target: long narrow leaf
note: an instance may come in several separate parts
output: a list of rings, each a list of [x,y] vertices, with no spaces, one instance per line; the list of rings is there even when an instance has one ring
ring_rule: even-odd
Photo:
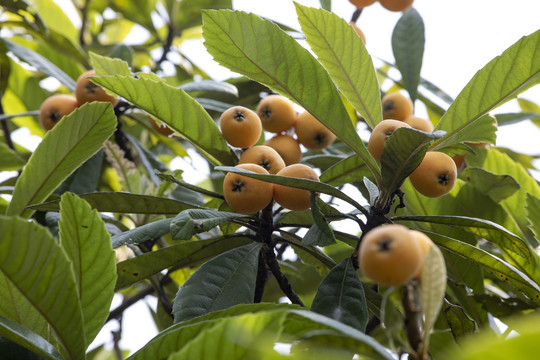
[[[49,323],[67,352],[72,359],[83,359],[86,347],[82,310],[72,266],[64,252],[46,229],[36,224],[17,217],[1,217],[0,222],[0,270]]]
[[[34,211],[25,209],[26,206],[39,203],[46,199],[65,179],[102,147],[104,143],[114,132],[116,128],[116,118],[110,103],[96,102],[85,104],[58,122],[54,128],[49,131],[32,155],[16,184],[12,200],[7,211],[7,215],[20,215],[28,218]]]
[[[319,60],[325,67],[340,90],[349,101],[362,115],[371,129],[382,120],[382,112],[379,86],[371,57],[365,48],[361,39],[351,26],[338,16],[322,9],[309,8],[295,3],[297,13],[302,30],[310,47],[317,55]]]
[[[91,343],[106,321],[114,294],[114,289],[116,278],[115,254],[111,246],[110,236],[104,224],[96,210],[92,210],[89,204],[72,193],[65,193],[60,203],[60,216],[59,229],[60,245],[65,251],[72,264],[83,311],[85,332],[87,342]]]

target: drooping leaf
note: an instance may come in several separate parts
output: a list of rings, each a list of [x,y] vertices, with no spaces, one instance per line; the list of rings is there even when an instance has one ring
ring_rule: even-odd
[[[515,113],[504,113],[496,114],[497,123],[499,127],[506,125],[510,125],[513,124],[518,123],[525,120],[530,120],[538,122],[540,119],[540,112],[519,112]]]
[[[55,78],[73,92],[75,88],[75,80],[74,80],[62,70],[45,58],[39,54],[14,42],[7,39],[2,39],[8,49],[14,53],[18,57],[36,68],[40,71]]]
[[[443,130],[447,132],[446,136],[435,143],[433,147],[439,149],[464,141],[493,142],[495,128],[481,128],[477,123],[480,118],[493,109],[511,99],[540,81],[540,36],[540,30],[532,34],[524,37],[491,61],[479,71],[475,75],[460,93],[437,124],[435,130]]]
[[[64,359],[55,347],[53,347],[49,342],[39,335],[17,323],[0,315],[0,342],[4,341],[8,339],[28,349],[34,353],[41,356],[46,359],[57,360],[62,360]],[[7,354],[4,348],[0,344],[0,353],[7,358],[16,354]]]
[[[203,20],[201,16],[201,11],[204,9],[232,9],[232,0],[183,0],[176,8],[174,15],[175,23],[176,27],[180,30],[190,27],[201,25]]]
[[[188,183],[180,179],[179,180],[179,176],[172,176],[174,175],[156,172],[157,176],[167,181],[175,183],[184,188],[205,195],[219,199],[224,199],[223,195],[219,193],[197,186]],[[175,175],[178,173],[174,172]]]
[[[203,261],[224,253],[224,252],[250,243],[253,241],[247,237],[231,235],[222,237],[203,240],[198,240],[186,242],[157,250],[121,262],[117,265],[118,279],[116,285],[116,289],[124,288],[136,282],[165,269],[173,266],[178,268],[197,265]]]
[[[185,137],[198,148],[212,156],[220,163],[228,165],[235,163],[235,159],[215,122],[201,106],[181,89],[175,88],[161,81],[146,78],[141,76],[138,80],[129,76],[112,75],[93,78],[92,81],[108,89],[144,110],[151,115],[166,123],[169,127]]]
[[[73,44],[78,44],[78,31],[68,15],[66,13],[59,4],[52,0],[33,0],[32,4],[35,9],[39,13],[40,17],[47,26],[50,29],[58,32],[65,36]]]
[[[317,293],[312,304],[311,310],[351,326],[363,332],[364,333],[369,317],[363,286],[354,269],[351,259],[349,257],[332,269],[319,286]]]
[[[90,51],[90,58],[92,62],[93,68],[98,76],[111,75],[115,75],[132,76],[128,63],[124,61],[117,58],[111,58],[100,55]]]
[[[3,1],[2,5],[6,11],[12,12],[17,14],[23,18],[25,22],[32,26],[35,30],[40,31],[46,33],[47,29],[43,21],[39,15],[26,0],[6,0],[8,1]],[[30,19],[29,14],[31,17]]]
[[[437,246],[431,246],[426,255],[423,264],[421,279],[421,303],[424,322],[423,331],[423,341],[426,353],[429,347],[430,335],[442,306],[446,290],[446,279],[447,277],[445,261],[442,253]]]
[[[195,81],[178,86],[186,92],[214,92],[228,94],[235,97],[239,96],[238,88],[234,85],[226,82],[221,82],[210,80],[203,80],[199,81]]]
[[[262,312],[253,314],[245,314],[235,317],[231,317],[223,319],[212,327],[201,331],[200,335],[188,343],[179,351],[171,355],[169,359],[173,360],[205,358],[220,359],[254,359],[266,357],[275,351],[274,346],[281,334],[282,324],[287,314],[284,312]]]
[[[53,193],[60,195],[66,191],[69,191],[78,195],[96,191],[102,172],[101,173],[103,162],[104,152],[101,149],[83,164],[62,183]]]
[[[171,222],[171,235],[174,240],[188,240],[192,238],[192,236],[198,233],[207,231],[225,222],[247,217],[246,215],[224,212],[213,209],[191,209],[180,212]]]
[[[474,321],[469,317],[468,317],[463,308],[455,305],[449,305],[444,307],[444,312],[445,318],[449,326],[453,336],[456,340],[460,340],[466,336],[473,333],[476,329],[476,325]]]
[[[315,193],[311,193],[310,199],[312,216],[313,214],[314,223],[305,235],[302,241],[304,245],[320,246],[324,246],[334,244],[336,240],[332,229],[323,215],[319,207],[319,202],[323,203],[322,202]]]
[[[228,251],[204,264],[180,287],[173,303],[174,322],[179,323],[213,311],[224,309],[234,305],[253,303],[258,264],[259,253],[262,245],[258,242]]]
[[[512,176],[507,174],[501,175],[496,175],[482,168],[468,167],[460,173],[460,177],[471,184],[476,188],[490,197],[495,201],[499,202],[514,194],[514,193],[520,189],[520,185]]]
[[[34,212],[25,208],[26,206],[42,202],[73,172],[100,149],[105,141],[113,134],[116,128],[116,118],[110,103],[95,102],[85,104],[77,109],[57,123],[46,135],[33,153],[17,182],[11,203],[8,208],[8,215],[22,215],[28,217]]]
[[[58,224],[59,230],[60,245],[65,251],[72,265],[77,285],[83,313],[86,342],[91,343],[104,325],[109,313],[109,309],[113,298],[116,278],[115,254],[111,246],[110,236],[104,224],[96,210],[92,210],[89,204],[70,192],[62,194],[60,205],[60,213],[61,219]]]
[[[137,244],[149,240],[157,238],[165,234],[170,232],[170,226],[172,218],[161,220],[148,223],[135,228],[113,236],[111,239],[111,243],[113,248],[117,248],[123,245],[133,244]]]
[[[114,10],[121,13],[124,17],[137,24],[144,27],[151,32],[156,32],[152,19],[152,14],[155,10],[157,0],[139,0],[136,5],[132,2],[120,0],[108,0],[108,5]]]
[[[103,192],[99,193],[84,194],[80,197],[85,200],[94,208],[101,212],[124,213],[154,214],[175,215],[184,210],[195,207],[194,205],[185,203],[174,199],[160,197],[147,195],[143,195],[121,192]],[[58,211],[60,201],[56,200],[29,207],[31,209],[43,211]]]
[[[368,191],[369,195],[369,203],[372,207],[375,203],[380,194],[380,191],[374,183],[370,181],[367,177],[364,177],[363,180],[365,186]]]
[[[433,233],[429,233],[430,238],[439,246],[464,258],[471,260],[490,272],[499,280],[507,283],[527,296],[530,302],[536,304],[540,304],[540,286],[533,281],[526,275],[515,267],[503,260],[491,254],[486,251],[455,239]]]
[[[46,229],[37,224],[18,217],[0,217],[0,271],[50,324],[59,340],[71,358],[78,359],[84,358],[86,345],[83,316],[72,266],[64,252]]]
[[[418,86],[420,82],[420,73],[422,65],[425,41],[424,28],[423,19],[414,7],[410,7],[402,13],[402,15],[396,24],[392,33],[392,48],[397,67],[400,71],[405,88],[407,90],[412,101],[414,103],[417,97],[418,90]]]
[[[20,157],[4,143],[0,143],[0,158],[3,160],[0,164],[0,171],[13,171],[22,169],[25,163],[25,161]]]
[[[382,112],[379,86],[372,60],[361,39],[351,26],[338,16],[322,9],[311,8],[295,3],[297,15],[303,32],[308,43],[345,97],[364,118],[370,129],[376,126],[382,119]]]
[[[397,217],[393,220],[409,220],[433,223],[444,224],[454,227],[459,227],[466,231],[486,239],[494,243],[500,247],[501,251],[513,261],[514,265],[518,267],[534,280],[538,282],[540,278],[540,271],[538,268],[536,257],[532,252],[525,241],[498,224],[484,219],[459,216],[446,216],[415,216]]]
[[[206,48],[216,61],[232,70],[245,75],[267,86],[280,94],[290,98],[319,120],[362,158],[378,182],[379,176],[378,166],[370,155],[358,134],[331,78],[318,61],[304,48],[274,24],[255,15],[237,11],[204,10],[203,15],[203,34]],[[278,52],[273,49],[284,49]]]

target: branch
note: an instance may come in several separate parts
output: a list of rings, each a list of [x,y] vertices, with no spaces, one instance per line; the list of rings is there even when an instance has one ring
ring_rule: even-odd
[[[265,253],[265,259],[272,273],[276,279],[278,283],[280,288],[293,304],[297,304],[303,307],[305,307],[302,301],[292,288],[288,280],[285,275],[281,271],[279,265],[274,253],[273,249],[268,249]]]

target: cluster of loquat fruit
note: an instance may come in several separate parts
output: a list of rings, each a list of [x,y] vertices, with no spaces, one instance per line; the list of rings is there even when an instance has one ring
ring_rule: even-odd
[[[412,128],[431,133],[434,128],[433,124],[427,119],[419,117],[413,116],[413,105],[411,100],[399,92],[387,93],[382,99],[383,120],[374,127],[368,142],[368,150],[376,161],[380,163],[384,146],[389,136],[399,128],[404,127]],[[409,175],[410,182],[418,192],[427,197],[436,198],[444,195],[451,191],[455,184],[457,176],[457,169],[455,161],[445,153],[433,151],[427,151],[420,165]]]
[[[255,111],[242,106],[234,106],[222,113],[219,123],[222,134],[229,145],[243,150],[236,167],[262,174],[270,174],[319,181],[318,175],[311,167],[300,163],[302,156],[300,144],[310,150],[319,150],[325,148],[334,142],[335,135],[306,110],[298,115],[291,100],[281,95],[273,94],[261,99]],[[284,208],[297,211],[310,209],[310,191],[253,179],[234,173],[227,173],[224,180],[223,191],[226,202],[236,212],[247,214],[255,213],[266,207],[273,199]],[[261,145],[256,145],[264,131],[276,134]]]
[[[55,94],[47,98],[41,105],[39,119],[43,128],[47,131],[53,128],[63,117],[68,115],[78,107],[88,102],[99,101],[109,102],[114,106],[118,101],[118,99],[110,95],[101,87],[91,82],[88,78],[96,75],[95,70],[88,70],[79,76],[77,80],[74,95],[68,94]]]

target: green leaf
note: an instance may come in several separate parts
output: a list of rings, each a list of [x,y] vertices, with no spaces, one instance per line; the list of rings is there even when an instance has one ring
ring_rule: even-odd
[[[364,292],[362,284],[353,266],[351,259],[349,258],[335,266],[325,278],[319,286],[317,293],[312,303],[311,310],[315,312],[336,320],[353,327],[364,332],[366,327],[369,316]]]
[[[249,217],[244,215],[219,211],[215,209],[190,209],[181,212],[175,217],[171,223],[171,235],[174,240],[188,240],[192,238],[192,236],[198,233],[208,231],[221,224],[227,222],[237,219]]]
[[[164,219],[145,224],[135,228],[113,236],[111,239],[112,248],[117,248],[123,245],[133,244],[137,244],[149,240],[157,238],[165,234],[170,232],[170,226],[172,219]]]
[[[71,358],[76,359],[83,359],[86,347],[86,340],[84,334],[83,316],[72,266],[64,252],[46,229],[36,224],[17,217],[0,217],[0,270],[47,321]]]
[[[381,197],[388,196],[385,194],[392,194],[413,171],[421,163],[430,142],[440,137],[444,134],[438,131],[432,134],[409,128],[399,128],[388,138],[383,149],[381,160],[381,168],[382,182]]]
[[[75,89],[75,80],[74,80],[62,70],[41,55],[34,51],[7,39],[2,39],[8,49],[14,53],[15,55],[29,64],[35,67],[40,71],[56,79],[73,92]]]
[[[93,52],[89,53],[93,68],[98,76],[113,75],[132,76],[128,63],[120,59],[102,56]]]
[[[285,177],[284,176],[259,174],[246,170],[234,167],[218,166],[220,167],[215,167],[215,170],[236,173],[249,177],[264,181],[288,186],[308,190],[310,191],[324,193],[340,199],[352,205],[358,209],[364,209],[361,205],[344,193],[337,189],[329,185],[319,181],[299,178]]]
[[[191,241],[153,251],[121,262],[117,265],[118,279],[116,285],[116,289],[121,289],[126,287],[170,267],[180,268],[190,266],[194,266],[206,260],[218,255],[222,254],[226,251],[251,243],[251,239],[241,236],[230,235],[211,239]]]
[[[519,237],[498,224],[487,220],[477,218],[458,216],[405,216],[393,218],[393,220],[408,220],[425,222],[443,224],[455,227],[460,227],[466,231],[488,240],[497,245],[508,259],[513,261],[513,264],[519,268],[538,283],[540,279],[540,270],[538,267],[536,257],[526,242]]]
[[[171,175],[162,173],[156,171],[157,176],[167,181],[175,183],[186,189],[188,189],[198,193],[219,199],[224,199],[224,195],[201,187],[190,184],[180,179],[176,176]],[[178,172],[174,172],[177,176]]]
[[[496,107],[504,103],[540,81],[540,35],[540,30],[521,39],[509,48],[501,55],[495,58],[479,71],[475,75],[456,98],[438,123],[435,129],[447,131],[447,135],[434,144],[433,149],[440,149],[464,141],[491,141],[495,127],[490,131],[484,127],[490,134],[480,132],[480,128],[477,123],[481,117]]]
[[[460,173],[460,178],[468,182],[480,191],[492,198],[495,202],[499,202],[507,198],[520,189],[519,183],[510,175],[505,174],[503,175],[496,175],[484,169],[475,167],[468,167]]]
[[[239,97],[239,93],[238,88],[234,85],[226,82],[222,82],[210,80],[201,80],[187,83],[179,86],[182,89],[187,92],[211,92],[216,93],[227,94],[235,97]]]
[[[427,253],[423,263],[421,278],[421,299],[422,311],[424,322],[423,331],[424,333],[423,338],[424,348],[427,353],[429,346],[430,333],[433,329],[444,300],[446,289],[446,277],[447,279],[446,267],[443,255],[438,247],[432,245]]]
[[[396,24],[392,33],[392,48],[397,67],[401,74],[405,89],[407,90],[412,101],[414,103],[417,97],[418,90],[418,86],[420,82],[420,73],[422,65],[425,41],[425,32],[423,20],[417,10],[412,7],[405,10]]]
[[[171,355],[169,359],[173,360],[190,359],[201,359],[205,358],[229,360],[238,359],[261,359],[275,351],[274,346],[281,334],[282,325],[287,314],[279,311],[240,315],[223,319],[215,325],[200,332],[200,335],[189,342],[179,351]]]
[[[32,0],[32,4],[39,14],[41,18],[47,26],[49,28],[62,34],[74,44],[78,44],[78,36],[79,32],[69,17],[59,5],[54,0]]]
[[[60,185],[53,193],[60,195],[65,192],[69,191],[78,195],[86,193],[92,193],[97,189],[102,173],[102,169],[104,153],[101,149],[83,164]]]
[[[4,143],[0,143],[0,158],[3,160],[0,164],[0,171],[13,171],[22,169],[26,162],[20,157],[11,149]]]
[[[105,141],[113,134],[116,128],[116,118],[110,103],[96,102],[85,104],[57,123],[55,127],[48,132],[31,156],[16,184],[12,200],[7,211],[7,215],[20,215],[28,218],[34,211],[25,209],[26,206],[42,202],[73,172],[100,149]]]
[[[46,340],[42,337],[17,323],[0,315],[0,342],[2,337],[10,340],[41,356],[46,359],[57,360],[62,360],[64,359],[58,351]],[[7,356],[6,353],[2,352],[3,356]],[[0,345],[0,350],[4,351],[1,346]]]
[[[174,322],[179,323],[213,311],[224,309],[242,303],[253,303],[258,264],[259,253],[262,245],[258,243],[253,243],[226,252],[200,266],[186,282],[180,287],[173,303]]]
[[[156,31],[154,27],[151,14],[156,12],[156,0],[139,0],[136,4],[129,1],[117,0],[111,0],[107,2],[111,8],[116,11],[121,13],[125,18],[145,28],[151,32],[151,33]]]
[[[340,139],[358,154],[366,164],[376,179],[380,178],[378,167],[358,135],[333,81],[318,61],[304,48],[272,22],[260,18],[255,15],[237,11],[228,11],[204,10],[203,15],[203,34],[206,48],[218,63],[234,71],[245,75],[269,87],[278,93],[288,97],[300,105],[332,131]],[[273,49],[283,49],[278,52]]]
[[[94,208],[101,212],[147,214],[154,214],[175,215],[184,210],[189,209],[194,207],[194,205],[185,203],[177,200],[155,196],[134,194],[122,192],[104,192],[100,193],[84,194],[80,197],[88,202]],[[59,207],[59,201],[55,200],[41,204],[28,207],[31,209],[43,211],[58,211]]]
[[[332,160],[332,165],[320,174],[320,181],[333,186],[340,186],[351,183],[365,177],[369,177],[371,173],[369,169],[361,158],[358,155],[354,154],[346,158],[340,160],[336,162]]]
[[[181,89],[175,88],[163,82],[142,77],[138,79],[126,76],[116,75],[94,77],[92,81],[119,95],[165,123],[172,129],[184,136],[195,146],[217,159],[220,163],[228,165],[236,163],[235,157],[230,150],[217,125],[201,105]]]
[[[223,310],[215,311],[187,321],[173,325],[157,335],[151,340],[145,346],[128,358],[130,360],[139,360],[151,358],[156,359],[165,359],[172,353],[179,350],[204,330],[212,327],[225,319],[232,318],[251,313],[253,314],[264,313],[276,314],[276,316],[290,308],[296,308],[296,306],[287,304],[260,303],[256,304],[240,304]]]
[[[23,0],[8,0],[2,2],[2,5],[6,11],[12,12],[22,17],[24,21],[33,27],[36,31],[40,31],[46,33],[47,29],[41,18],[37,12],[34,12],[34,10],[27,1]],[[32,18],[28,18],[28,14],[32,16]]]
[[[309,45],[343,94],[353,106],[364,118],[370,129],[376,126],[382,119],[381,100],[379,86],[371,57],[365,48],[363,42],[354,29],[341,18],[336,15],[322,9],[309,8],[295,3],[297,15],[303,32]]]
[[[375,203],[380,194],[380,192],[377,186],[366,177],[363,177],[363,182],[369,194],[369,203],[372,207]]]
[[[530,302],[536,304],[540,304],[540,286],[532,281],[529,277],[512,265],[486,251],[455,239],[433,233],[428,233],[431,239],[438,245],[443,248],[464,258],[475,262],[490,272],[499,280],[507,283],[527,296]]]
[[[325,204],[315,193],[311,193],[310,199],[311,207],[311,212],[313,217],[314,223],[305,235],[302,241],[303,245],[324,246],[333,244],[336,242],[334,234],[332,229],[327,221],[321,212],[320,205]]]
[[[540,198],[534,196],[530,194],[527,194],[526,205],[527,214],[527,218],[531,225],[531,229],[534,233],[538,242],[540,242]]]
[[[474,321],[468,317],[463,308],[458,306],[453,305],[449,305],[444,308],[444,312],[445,318],[455,339],[460,340],[467,335],[474,333],[476,329],[476,325]]]
[[[85,333],[87,343],[91,343],[104,325],[109,313],[109,309],[113,298],[116,279],[116,270],[115,253],[111,246],[110,236],[104,224],[96,210],[92,210],[89,204],[72,193],[66,193],[62,195],[60,206],[60,213],[61,219],[58,224],[59,230],[60,245],[65,251],[72,264],[83,312]]]

